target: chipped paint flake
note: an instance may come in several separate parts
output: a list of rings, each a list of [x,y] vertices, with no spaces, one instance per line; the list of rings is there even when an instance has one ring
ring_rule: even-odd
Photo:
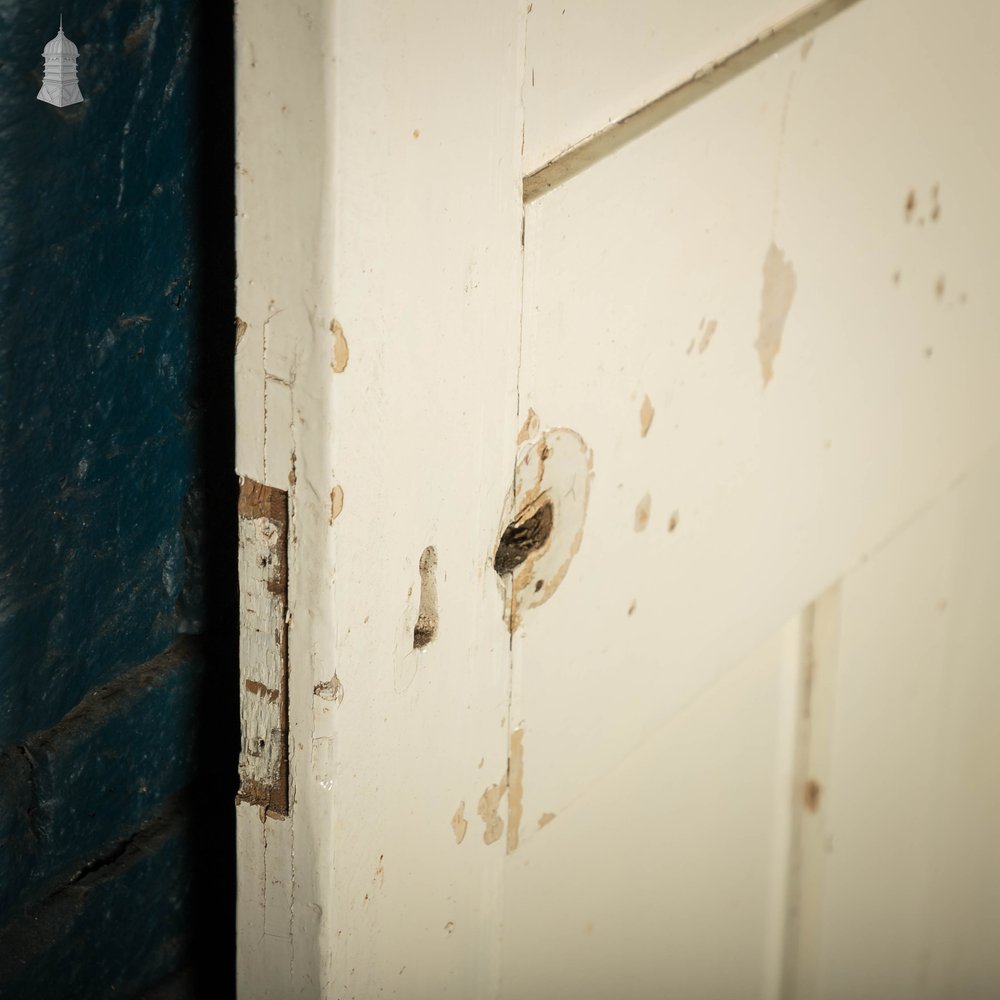
[[[318,697],[323,700],[342,704],[344,699],[344,686],[335,672],[333,676],[329,681],[324,681],[315,685],[313,690],[314,696]]]
[[[523,810],[523,779],[524,773],[523,748],[524,728],[518,728],[511,734],[508,767],[508,815],[507,838],[507,853],[511,853],[518,847],[520,826]]]
[[[464,818],[465,801],[462,800],[452,817],[451,821],[451,825],[455,838],[456,844],[461,844],[466,834],[468,827],[468,821]]]
[[[651,496],[648,492],[639,502],[635,512],[634,527],[636,532],[641,532],[645,530],[649,523],[651,511]]]
[[[640,431],[641,437],[645,438],[649,432],[655,413],[655,409],[648,395],[646,395],[640,409]]]
[[[538,435],[540,428],[540,424],[537,415],[533,409],[529,408],[527,416],[517,436],[517,443],[519,446],[525,442]]]
[[[346,369],[349,359],[349,350],[348,343],[341,325],[335,318],[330,325],[333,341],[331,359],[331,368],[336,373],[341,373]]]
[[[344,504],[344,492],[342,487],[338,484],[331,489],[330,496],[330,505],[329,524],[332,525],[342,512]]]
[[[507,790],[507,780],[505,776],[498,784],[491,785],[485,790],[478,803],[477,812],[484,823],[483,839],[485,844],[489,845],[500,839],[504,829],[504,822],[498,813],[502,799]]]
[[[717,328],[717,321],[713,319],[708,321],[703,328],[701,338],[698,344],[698,354],[704,353],[710,344]]]
[[[759,356],[764,388],[771,381],[774,371],[774,361],[781,347],[785,324],[795,295],[797,282],[793,265],[778,246],[772,243],[767,252],[763,269],[763,282],[758,335],[755,345]]]
[[[546,826],[556,818],[556,814],[549,812],[545,812],[538,818],[538,828],[540,829]]]

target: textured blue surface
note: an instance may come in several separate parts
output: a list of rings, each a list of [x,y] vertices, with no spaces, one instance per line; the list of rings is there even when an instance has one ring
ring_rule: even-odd
[[[0,746],[55,723],[92,687],[161,652],[188,624],[177,608],[187,569],[181,522],[193,467],[196,440],[191,408],[192,302],[192,192],[187,166],[193,144],[189,53],[192,3],[118,3],[64,6],[65,31],[80,47],[79,74],[85,103],[61,109],[34,100],[40,81],[40,50],[57,25],[57,6],[8,2],[0,8],[0,287],[3,321],[0,331],[0,460],[3,472],[0,510]]]
[[[231,365],[231,97],[219,94],[218,138],[206,128],[206,80],[231,88],[231,54],[206,61],[206,35],[231,47],[231,3],[160,0],[0,0],[0,997],[134,997],[183,966],[204,982],[209,969],[229,975],[232,955],[232,797],[235,792],[235,690],[228,590],[235,561],[227,541],[235,508],[217,468],[231,469],[231,389],[207,390]],[[44,44],[55,34],[61,10],[67,36],[79,46],[79,80],[85,103],[59,109],[38,101]],[[197,839],[174,799],[183,788],[199,818]],[[199,995],[231,996],[226,979]]]
[[[190,783],[194,764],[195,699],[202,665],[196,651],[182,647],[154,659],[91,693],[57,726],[34,735],[10,758],[15,769],[7,793],[13,799],[0,824],[0,852],[6,862],[0,887],[0,913],[12,913],[18,904],[54,890],[90,860],[107,853],[141,826],[150,812]]]
[[[184,955],[193,894],[190,849],[193,831],[191,816],[172,808],[154,819],[123,847],[113,863],[82,872],[72,883],[23,913],[17,922],[0,930],[0,978],[4,1000],[104,1000],[110,997],[137,997],[168,974]]]

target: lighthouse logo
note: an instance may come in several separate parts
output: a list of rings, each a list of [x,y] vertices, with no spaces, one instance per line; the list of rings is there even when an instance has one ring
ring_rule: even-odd
[[[38,100],[46,102],[58,107],[63,107],[84,101],[78,85],[77,70],[78,47],[64,35],[61,16],[58,34],[46,44],[43,51],[44,63],[44,75],[43,84],[37,96]]]

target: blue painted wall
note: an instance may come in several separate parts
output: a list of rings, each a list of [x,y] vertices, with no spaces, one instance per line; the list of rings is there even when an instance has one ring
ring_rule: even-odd
[[[232,960],[232,801],[237,743],[232,469],[232,5],[218,0],[119,0],[115,2],[0,0],[0,996],[135,997],[180,970],[190,992],[212,975],[230,976]],[[61,109],[39,102],[43,46],[57,28],[61,7],[66,33],[81,49],[78,67],[84,103]],[[226,996],[216,987],[198,995]]]

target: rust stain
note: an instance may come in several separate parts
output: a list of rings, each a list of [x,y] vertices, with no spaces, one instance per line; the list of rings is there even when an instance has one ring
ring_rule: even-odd
[[[247,323],[238,317],[235,317],[235,346],[237,349],[247,329]]]
[[[341,324],[335,319],[331,321],[330,328],[333,338],[331,365],[332,370],[336,373],[341,373],[347,368],[349,357],[349,347]]]
[[[556,814],[549,812],[545,812],[538,818],[538,828],[541,829],[547,825],[556,818]]]
[[[270,688],[263,684],[255,680],[247,679],[244,683],[245,690],[267,700],[272,703],[276,703],[280,696],[280,692]]]
[[[341,704],[344,699],[344,686],[335,672],[333,676],[330,680],[321,682],[315,685],[313,690],[314,696],[318,697],[324,700],[334,702]]]
[[[523,811],[523,748],[524,728],[519,728],[511,733],[508,766],[508,815],[507,838],[507,853],[512,853],[519,845],[519,829]]]
[[[337,518],[342,512],[344,504],[344,490],[338,483],[331,489],[330,496],[330,505],[329,524],[332,525]]]
[[[420,130],[419,128],[415,128],[412,133],[413,138],[415,139],[419,139],[420,135]]]
[[[904,218],[906,222],[912,221],[917,205],[917,199],[915,191],[911,189],[908,193],[904,205]]]
[[[468,826],[468,822],[464,817],[465,802],[463,799],[460,803],[451,820],[451,825],[455,838],[456,844],[461,844],[466,834]]]
[[[810,779],[805,784],[803,797],[806,810],[814,815],[819,809],[822,792],[822,787],[819,782],[814,779]]]
[[[485,790],[478,803],[477,812],[485,824],[483,838],[485,844],[489,845],[499,840],[503,832],[504,822],[498,813],[501,801],[507,789],[507,780],[505,776],[498,784],[491,785]]]
[[[698,353],[701,354],[707,349],[717,328],[717,321],[711,319],[704,327],[701,339],[698,345]]]
[[[651,497],[648,492],[640,501],[636,508],[634,527],[636,532],[641,532],[645,530],[649,523],[651,508]]]
[[[755,345],[759,356],[764,388],[771,380],[774,373],[774,361],[781,347],[785,324],[795,295],[797,283],[793,265],[780,248],[772,242],[765,258],[763,270],[763,282],[758,335]]]
[[[648,395],[646,395],[640,409],[640,431],[641,437],[645,438],[649,431],[655,414],[655,410],[651,401]]]

